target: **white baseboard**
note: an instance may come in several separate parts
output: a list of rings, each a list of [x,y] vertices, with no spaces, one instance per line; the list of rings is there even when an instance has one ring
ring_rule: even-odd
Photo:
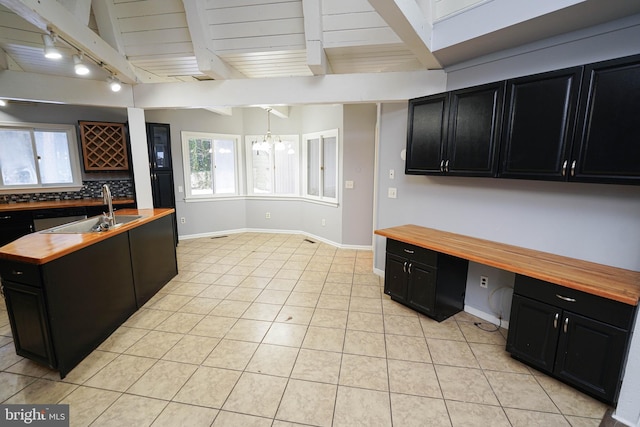
[[[502,328],[507,329],[509,328],[509,322],[503,319],[501,322],[499,318],[492,314],[487,313],[470,306],[465,305],[464,310],[466,312],[482,319],[491,323],[495,325],[499,325],[500,324]]]
[[[371,250],[373,249],[372,245],[346,245],[331,241],[322,237],[298,230],[286,230],[264,229],[251,229],[247,228],[245,229],[240,229],[220,231],[187,235],[179,235],[179,241],[201,238],[215,237],[219,237],[232,234],[245,233],[261,233],[284,234],[292,234],[305,236],[314,241],[319,241],[323,243],[331,245],[340,249],[363,250]]]

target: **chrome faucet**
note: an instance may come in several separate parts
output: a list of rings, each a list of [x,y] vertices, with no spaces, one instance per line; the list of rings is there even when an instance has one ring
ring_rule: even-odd
[[[107,184],[102,185],[103,202],[108,205],[108,214],[103,214],[108,223],[110,227],[116,226],[116,221],[113,208],[112,196],[109,188]]]

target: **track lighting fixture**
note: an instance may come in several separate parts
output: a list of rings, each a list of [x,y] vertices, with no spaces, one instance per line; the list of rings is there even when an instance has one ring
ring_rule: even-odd
[[[89,69],[83,62],[83,56],[81,52],[80,54],[74,55],[73,56],[74,65],[75,73],[78,75],[85,75],[89,74],[90,70]]]
[[[110,76],[108,79],[109,84],[110,88],[113,92],[117,92],[121,90],[122,86],[121,87],[121,82],[114,76]]]
[[[2,99],[0,99],[0,107],[3,107],[7,105],[7,104],[6,100]]]
[[[44,56],[48,59],[61,59],[62,55],[59,50],[55,46],[55,41],[56,37],[52,32],[52,35],[47,34],[43,34],[42,37],[44,44]]]

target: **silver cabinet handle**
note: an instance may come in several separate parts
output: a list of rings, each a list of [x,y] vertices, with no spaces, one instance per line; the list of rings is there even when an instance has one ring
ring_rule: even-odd
[[[440,167],[440,171],[443,172],[444,172],[444,162],[446,161],[442,160],[441,159]]]
[[[571,168],[571,176],[575,176],[576,162],[576,161],[575,159],[572,163]]]
[[[553,325],[554,329],[557,329],[559,316],[559,313],[556,313],[554,319]]]
[[[568,160],[565,160],[562,167],[562,171],[561,172],[562,176],[566,176],[567,167],[568,163]]]
[[[404,252],[405,252],[409,254],[414,254],[414,250],[404,249],[403,248]]]
[[[10,215],[7,215],[0,217],[1,220],[11,219],[13,217]]]
[[[445,163],[444,170],[445,172],[449,172],[449,164],[450,160],[448,158]]]
[[[412,273],[411,271],[412,265],[410,262],[408,265],[408,273],[410,274]]]
[[[565,301],[570,302],[576,302],[576,299],[568,297],[562,296],[563,295],[556,294],[556,297]]]
[[[569,320],[567,316],[564,321],[563,332],[566,333],[567,333],[568,324]]]
[[[14,275],[22,275],[25,274],[21,271],[13,270],[12,273]]]
[[[403,270],[406,274],[407,272],[407,267],[408,263],[406,260],[403,265]]]

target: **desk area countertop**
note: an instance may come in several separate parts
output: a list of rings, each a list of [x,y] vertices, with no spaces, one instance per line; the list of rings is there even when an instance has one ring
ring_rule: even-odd
[[[414,225],[404,225],[390,228],[376,230],[375,234],[479,263],[542,280],[631,305],[636,306],[640,298],[640,272],[613,267],[520,247]]]
[[[0,259],[5,259],[39,265],[44,264],[73,252],[132,229],[175,212],[174,208],[157,208],[155,209],[126,209],[118,210],[116,214],[129,215],[141,215],[142,217],[133,221],[123,224],[117,228],[102,232],[58,234],[43,232],[35,232],[22,237],[0,248]]]

